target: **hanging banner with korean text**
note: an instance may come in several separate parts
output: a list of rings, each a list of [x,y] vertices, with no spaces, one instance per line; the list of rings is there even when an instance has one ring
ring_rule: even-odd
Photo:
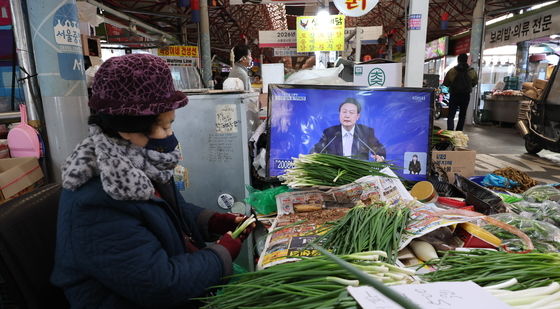
[[[9,0],[0,0],[0,26],[4,26],[11,25],[12,23],[11,16],[11,12]]]
[[[501,24],[492,25],[487,28],[485,36],[485,48],[490,48],[515,44],[518,42],[526,41],[551,35],[560,33],[560,5],[555,5],[551,8],[536,11],[536,13],[530,12],[520,15],[521,17],[515,20]],[[522,16],[527,15],[526,18]]]
[[[297,51],[300,52],[327,51],[339,51],[344,49],[344,27],[345,15],[332,15],[330,16],[319,17],[313,16],[303,16],[297,17]]]
[[[198,66],[198,59],[199,55],[197,46],[168,46],[164,48],[158,48],[158,56],[162,57],[170,66]]]
[[[337,9],[343,14],[347,16],[356,17],[363,16],[369,12],[375,7],[379,0],[334,0],[334,3]]]

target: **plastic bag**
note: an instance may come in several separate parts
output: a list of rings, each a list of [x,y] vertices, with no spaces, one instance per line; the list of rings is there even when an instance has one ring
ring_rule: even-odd
[[[465,201],[468,205],[472,205],[475,207],[475,211],[487,215],[505,212],[506,208],[501,198],[490,190],[479,185],[457,174],[456,175],[456,185],[465,193],[466,197]]]
[[[523,200],[522,196],[519,195],[514,193],[508,193],[510,194],[504,193],[499,192],[497,193],[504,202],[510,204],[518,202]]]
[[[535,186],[529,189],[523,193],[523,198],[530,202],[542,202],[547,200],[556,201],[560,201],[560,190],[557,189],[551,186],[545,185],[538,185],[540,186]]]
[[[247,185],[247,190],[250,192],[249,197],[245,199],[245,202],[249,204],[260,214],[268,215],[277,211],[276,201],[275,197],[279,194],[289,191],[289,188],[286,186],[281,186],[268,189],[261,191],[253,188]]]
[[[339,77],[340,72],[345,68],[341,65],[341,66],[333,68],[323,69],[317,69],[301,70],[290,75],[287,79],[285,83],[288,84],[304,84],[327,85],[350,85],[354,84],[345,81]]]
[[[483,186],[490,187],[511,188],[513,188],[519,186],[519,183],[505,177],[493,174],[487,174],[481,183]]]
[[[530,218],[541,221],[547,222],[556,226],[560,228],[560,204],[554,201],[546,200],[540,203],[534,203],[526,201],[517,202],[510,205],[511,210],[520,215],[524,217]]]
[[[536,220],[511,213],[494,214],[491,217],[518,228],[523,232],[531,239],[536,250],[540,252],[557,252],[560,248],[560,228],[546,222]],[[519,237],[508,232],[498,227],[491,225],[486,225],[484,228],[502,240],[502,243],[511,251],[524,251],[527,249]]]

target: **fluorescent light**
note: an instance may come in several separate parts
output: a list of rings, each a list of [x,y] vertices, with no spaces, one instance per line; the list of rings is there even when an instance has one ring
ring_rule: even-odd
[[[552,39],[556,39],[560,38],[560,35],[554,34],[549,36],[551,40]]]
[[[320,18],[327,18],[330,14],[328,10],[324,8],[320,9],[317,13],[316,16]]]

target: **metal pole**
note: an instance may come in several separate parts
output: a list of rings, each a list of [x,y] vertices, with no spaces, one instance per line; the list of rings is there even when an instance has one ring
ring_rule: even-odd
[[[44,113],[45,125],[48,136],[48,146],[51,171],[55,181],[60,182],[61,174],[61,167],[66,158],[88,133],[87,124],[87,118],[89,114],[87,90],[83,65],[84,59],[79,32],[79,20],[75,0],[32,0],[27,2],[26,14],[28,18],[31,31],[29,37],[33,39],[34,54],[36,55],[36,64],[38,83],[41,88],[41,94]]]
[[[12,13],[12,20],[14,31],[15,42],[19,65],[22,69],[24,75],[22,81],[22,86],[26,102],[29,124],[40,129],[43,118],[41,98],[36,73],[36,68],[33,53],[33,49],[29,33],[29,26],[23,7],[23,1],[19,0],[10,0],[10,4]]]
[[[528,75],[528,65],[530,41],[517,42],[516,61],[517,64],[516,69],[516,74],[519,78],[519,82],[520,84],[527,81]]]
[[[85,0],[85,2],[89,3],[117,17],[122,18],[139,26],[151,32],[160,34],[165,38],[167,38],[173,41],[178,41],[176,37],[168,33],[158,29],[145,23],[140,20],[118,11],[101,3],[94,0]]]
[[[210,48],[210,32],[209,28],[208,5],[207,0],[200,0],[200,39],[201,37],[200,43],[201,53],[203,82],[208,85],[212,78],[211,49]]]
[[[470,102],[472,102],[471,106],[473,106],[472,112],[467,112],[465,123],[473,123],[473,121],[476,117],[480,104],[480,86],[482,55],[484,40],[485,20],[484,14],[485,0],[478,0],[474,9],[473,14],[470,51],[471,65],[474,70],[477,71],[479,78],[479,85],[472,90]]]
[[[361,49],[362,41],[361,43],[362,37],[362,33],[361,35],[362,30],[360,27],[356,27],[355,40],[355,62],[357,63],[361,62]]]

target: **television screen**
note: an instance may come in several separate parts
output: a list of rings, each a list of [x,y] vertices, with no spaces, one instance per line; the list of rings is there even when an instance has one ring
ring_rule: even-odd
[[[433,89],[425,88],[375,88],[343,86],[291,85],[275,85],[269,85],[269,131],[268,176],[275,177],[284,174],[284,170],[292,166],[293,160],[301,154],[320,153],[328,153],[352,157],[363,160],[374,161],[386,160],[402,168],[394,171],[406,179],[414,181],[425,180],[430,160],[430,142],[432,127],[432,113]]]

